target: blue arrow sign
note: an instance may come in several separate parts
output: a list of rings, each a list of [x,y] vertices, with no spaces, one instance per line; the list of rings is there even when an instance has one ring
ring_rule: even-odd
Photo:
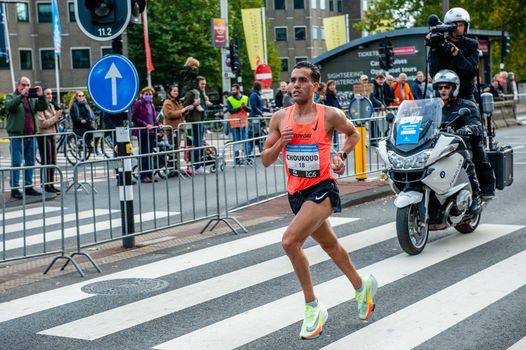
[[[113,114],[120,113],[128,109],[135,100],[139,90],[139,77],[136,69],[129,59],[121,55],[112,54],[99,59],[93,66],[90,71],[87,80],[88,91],[91,98],[98,108],[108,113]]]

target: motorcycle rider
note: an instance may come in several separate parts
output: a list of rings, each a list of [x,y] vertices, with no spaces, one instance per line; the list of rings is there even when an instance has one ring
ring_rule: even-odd
[[[479,50],[478,42],[474,39],[468,38],[464,35],[468,32],[470,23],[470,16],[468,12],[462,8],[458,7],[447,11],[444,17],[444,24],[454,24],[458,27],[455,32],[451,33],[446,40],[446,44],[441,46],[435,46],[430,48],[429,55],[430,72],[433,77],[441,69],[449,69],[455,72],[458,76],[461,82],[458,97],[475,102],[474,93],[475,79],[478,72]],[[483,198],[490,199],[494,197],[495,185],[496,182],[492,167],[488,159],[484,148],[483,133],[470,139],[471,147],[473,154],[473,161],[475,165],[475,169],[479,180]],[[425,38],[430,39],[431,34],[428,34]]]
[[[456,133],[466,139],[480,136],[483,131],[477,106],[474,102],[464,99],[458,97],[460,86],[460,80],[457,74],[451,70],[444,69],[439,71],[434,77],[433,82],[433,88],[436,97],[440,97],[444,104],[442,118],[442,123],[448,123],[454,120],[450,125]],[[475,171],[473,162],[469,153],[466,154],[467,165],[466,172],[469,177],[473,193],[472,203],[469,210],[474,214],[478,212],[481,206],[480,191],[480,186]],[[470,117],[466,119],[457,115],[461,108],[468,108],[470,112]],[[471,142],[466,142],[468,148]]]

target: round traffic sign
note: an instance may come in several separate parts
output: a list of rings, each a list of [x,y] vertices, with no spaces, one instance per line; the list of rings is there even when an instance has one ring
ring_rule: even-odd
[[[76,21],[79,27],[85,35],[94,40],[101,41],[106,41],[114,39],[124,32],[130,22],[131,16],[131,1],[113,1],[112,6],[109,12],[112,17],[99,21],[105,23],[99,23],[93,18],[94,16],[89,8],[88,0],[75,0],[75,13]]]
[[[360,119],[366,119],[371,118],[374,111],[373,103],[366,97],[358,95],[353,98],[350,102],[348,110],[349,117],[353,120],[358,121],[358,124]]]
[[[255,74],[255,80],[261,82],[263,86],[263,89],[267,89],[271,86],[272,82],[272,74],[271,67],[267,64],[260,64],[256,67]]]
[[[103,57],[96,62],[91,69],[88,75],[87,82],[88,91],[91,98],[98,108],[108,113],[113,114],[120,113],[128,109],[135,100],[139,90],[139,77],[136,69],[133,64],[129,59],[122,55],[112,54]]]

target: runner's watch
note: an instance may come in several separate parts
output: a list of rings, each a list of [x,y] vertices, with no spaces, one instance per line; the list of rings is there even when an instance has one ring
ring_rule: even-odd
[[[340,151],[336,153],[340,154],[342,159],[345,160],[346,160],[348,156],[346,152]]]

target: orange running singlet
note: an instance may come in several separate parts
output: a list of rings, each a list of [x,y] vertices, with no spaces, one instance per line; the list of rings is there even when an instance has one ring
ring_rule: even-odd
[[[288,175],[287,186],[287,190],[289,194],[293,194],[298,191],[303,190],[320,182],[327,179],[332,178],[331,173],[330,161],[331,141],[326,132],[325,127],[325,105],[316,104],[316,116],[312,123],[306,124],[299,124],[294,122],[294,113],[295,105],[288,109],[285,119],[285,126],[291,126],[293,131],[293,138],[291,142],[284,147],[282,151],[285,162],[285,168]]]

